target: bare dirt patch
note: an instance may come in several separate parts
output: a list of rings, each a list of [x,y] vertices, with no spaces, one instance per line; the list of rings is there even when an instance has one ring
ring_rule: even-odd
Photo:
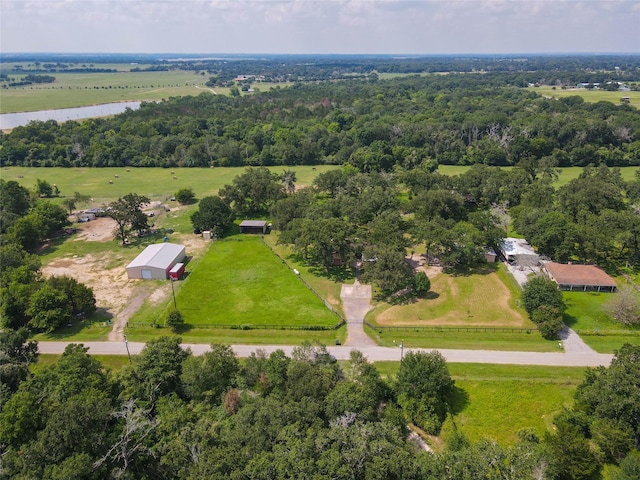
[[[123,341],[122,331],[127,322],[146,300],[159,304],[166,302],[171,294],[171,286],[169,282],[158,289],[156,282],[128,279],[126,271],[127,260],[115,261],[120,254],[116,247],[115,251],[98,254],[89,254],[56,259],[43,268],[43,276],[66,276],[71,277],[93,289],[98,308],[104,310],[111,319],[113,328],[109,336],[109,341]],[[115,222],[109,218],[99,218],[80,225],[78,234],[74,241],[112,241]],[[170,242],[185,245],[188,256],[197,257],[203,255],[209,244],[201,236],[172,234]]]

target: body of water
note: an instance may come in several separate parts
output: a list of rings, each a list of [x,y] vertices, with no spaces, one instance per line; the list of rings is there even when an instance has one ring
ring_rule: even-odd
[[[23,126],[34,120],[42,121],[53,120],[60,122],[113,115],[124,112],[127,108],[136,109],[140,107],[141,101],[131,101],[127,102],[118,102],[91,106],[61,109],[14,113],[0,114],[0,129],[11,129],[19,126]]]

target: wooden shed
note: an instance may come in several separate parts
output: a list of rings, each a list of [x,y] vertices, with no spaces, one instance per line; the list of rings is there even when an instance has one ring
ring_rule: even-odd
[[[598,267],[594,265],[568,264],[563,264],[552,262],[546,262],[543,267],[546,273],[552,280],[556,282],[561,290],[580,291],[596,291],[613,292],[617,289],[617,285],[614,279]]]
[[[133,279],[148,279],[165,280],[169,278],[169,273],[176,264],[181,262],[185,259],[186,255],[184,246],[170,243],[162,243],[150,245],[144,250],[126,267],[128,278]]]

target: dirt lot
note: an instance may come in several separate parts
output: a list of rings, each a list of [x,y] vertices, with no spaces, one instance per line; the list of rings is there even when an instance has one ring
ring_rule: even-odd
[[[122,329],[131,316],[137,311],[146,299],[159,303],[167,300],[171,292],[170,283],[158,289],[155,282],[128,279],[125,268],[128,261],[115,247],[114,251],[96,255],[90,254],[81,256],[67,257],[55,260],[43,268],[43,275],[69,276],[93,289],[96,299],[98,308],[104,310],[111,319],[113,327],[108,340],[116,341],[123,340]],[[113,242],[114,220],[104,217],[81,224],[78,228],[79,231],[72,241]],[[200,236],[172,234],[170,241],[184,245],[188,256],[198,256],[204,253],[208,244]]]

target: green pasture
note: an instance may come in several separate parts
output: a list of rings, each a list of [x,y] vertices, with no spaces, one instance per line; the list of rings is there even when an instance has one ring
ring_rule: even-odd
[[[602,308],[603,304],[616,294],[600,292],[563,292],[563,297],[567,307],[564,317],[564,322],[579,333],[582,339],[592,348],[601,353],[612,353],[626,343],[640,344],[640,327],[627,327],[609,316]]]
[[[197,95],[204,93],[228,95],[230,88],[212,87],[205,86],[210,76],[183,70],[147,72],[133,72],[129,70],[135,66],[142,68],[145,66],[122,64],[107,65],[100,64],[99,68],[116,68],[118,72],[108,73],[51,73],[57,80],[50,84],[38,84],[0,89],[0,113],[22,112],[76,107],[126,101],[156,101],[180,96]],[[256,83],[251,86],[254,91],[266,91],[270,88],[282,84]],[[7,74],[11,77],[19,78],[30,72]]]
[[[17,167],[3,167],[0,171],[0,177],[6,181],[14,180],[30,189],[34,188],[39,178],[57,186],[60,191],[61,199],[51,199],[60,201],[63,196],[73,196],[74,192],[90,195],[93,200],[86,208],[106,204],[128,193],[135,193],[146,196],[153,200],[167,202],[180,188],[191,188],[198,199],[210,195],[216,194],[224,185],[231,184],[233,179],[245,171],[245,167],[167,169],[163,168],[127,168],[123,167],[103,168],[63,168],[59,167],[45,168]],[[295,171],[298,186],[309,185],[318,174],[338,167],[330,165],[316,166],[268,167],[272,172],[281,173],[285,170]]]
[[[320,299],[314,295],[286,265],[263,244],[259,236],[238,236],[217,240],[215,248],[210,248],[198,264],[198,268],[191,270],[176,294],[177,307],[182,313],[187,324],[196,325],[234,326],[253,325],[285,327],[329,327],[339,323],[340,319],[328,309]],[[163,323],[157,318],[158,310],[146,315],[142,311],[133,317],[130,322]]]
[[[533,91],[543,96],[554,98],[562,98],[572,96],[581,96],[586,102],[595,103],[602,101],[606,101],[620,106],[622,97],[629,97],[629,104],[640,109],[640,91],[608,91],[596,89],[589,90],[584,88],[563,89],[550,86],[542,86],[540,87],[529,87],[529,90]]]

